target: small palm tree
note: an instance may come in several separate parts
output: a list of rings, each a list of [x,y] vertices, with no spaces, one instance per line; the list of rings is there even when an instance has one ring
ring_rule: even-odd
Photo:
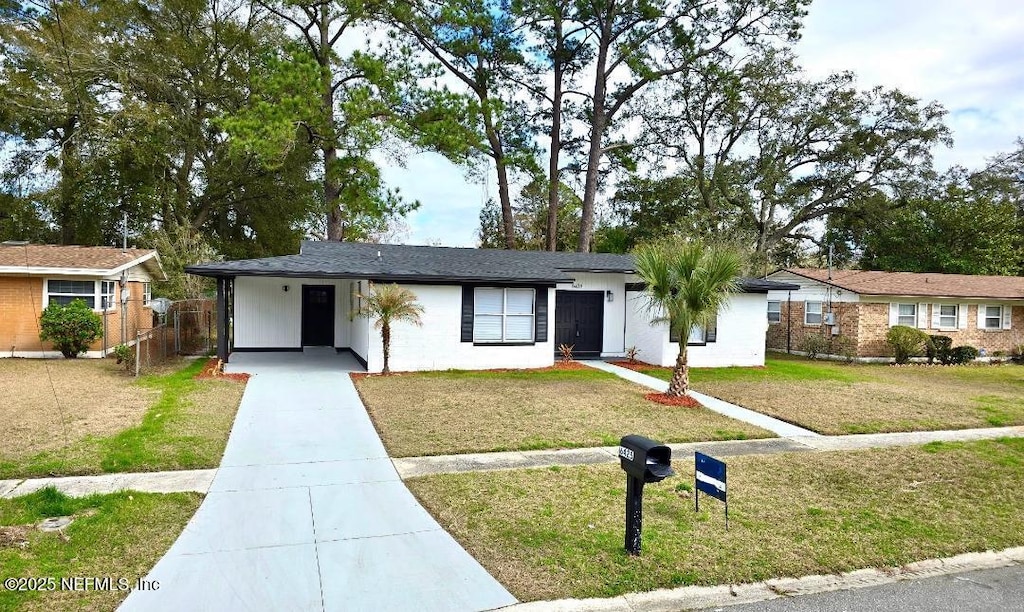
[[[408,289],[403,288],[396,284],[375,285],[370,282],[369,289],[369,295],[358,295],[364,302],[356,315],[369,317],[375,319],[375,327],[381,331],[383,350],[383,374],[390,373],[389,366],[391,331],[391,323],[406,322],[418,326],[422,325],[420,317],[424,311],[422,306],[416,302],[416,295]]]
[[[704,327],[714,321],[720,309],[726,305],[730,295],[737,290],[744,259],[735,248],[718,245],[708,245],[700,241],[687,241],[676,237],[640,245],[634,252],[636,273],[646,286],[643,294],[647,309],[653,316],[652,324],[668,321],[672,329],[680,338],[679,351],[666,395],[676,397],[684,395],[689,385],[687,346],[686,339],[694,327]]]

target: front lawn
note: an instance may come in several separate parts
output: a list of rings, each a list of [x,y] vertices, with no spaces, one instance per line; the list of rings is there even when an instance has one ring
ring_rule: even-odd
[[[128,492],[79,498],[69,498],[52,489],[45,489],[29,495],[9,500],[0,500],[0,585],[7,579],[54,579],[54,590],[44,590],[48,585],[33,590],[21,591],[0,587],[0,610],[113,610],[129,593],[116,587],[108,589],[70,590],[71,582],[61,588],[61,578],[81,577],[123,579],[132,584],[144,576],[171,545],[200,504],[201,496],[195,493],[155,494]],[[75,520],[60,532],[44,532],[35,528],[44,518],[71,515]],[[27,583],[16,583],[15,587],[28,587]]]
[[[703,409],[668,407],[644,399],[648,390],[596,369],[551,369],[542,370],[429,372],[356,378],[357,387],[390,455],[399,457],[442,454],[618,445],[621,436],[635,432],[664,442],[680,442],[771,437],[771,433]]]
[[[882,364],[847,364],[786,356],[769,356],[765,368],[691,368],[691,382],[693,389],[825,434],[847,434],[991,427],[1024,425],[1024,365],[909,366],[898,367]],[[671,375],[671,369],[650,366],[638,369],[666,381]]]
[[[127,375],[110,360],[38,360],[0,359],[0,440],[0,479],[119,472],[209,468],[218,466],[245,384],[222,380],[194,380],[203,365],[202,361],[178,362],[160,372],[136,379]]]
[[[912,561],[1024,545],[1024,516],[1020,494],[1024,486],[1024,439],[1008,439],[963,444],[935,443],[923,447],[860,451],[733,457],[728,460],[730,525],[725,531],[722,504],[701,494],[701,513],[693,512],[693,459],[689,456],[674,457],[677,476],[645,488],[642,557],[630,557],[623,551],[625,476],[617,465],[588,466],[439,475],[408,480],[409,487],[439,521],[504,585],[521,600],[598,597],[677,586],[751,582],[772,578],[834,573],[867,567],[898,566]]]

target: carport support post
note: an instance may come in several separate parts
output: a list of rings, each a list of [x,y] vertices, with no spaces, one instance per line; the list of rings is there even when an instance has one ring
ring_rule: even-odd
[[[223,364],[228,362],[228,315],[226,299],[226,294],[228,279],[225,277],[217,277],[217,356]]]
[[[640,555],[642,534],[642,508],[644,481],[638,478],[627,476],[625,519],[625,550],[632,555]]]

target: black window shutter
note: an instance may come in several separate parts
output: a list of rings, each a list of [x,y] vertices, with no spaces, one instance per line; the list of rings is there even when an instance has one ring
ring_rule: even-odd
[[[462,285],[462,292],[461,327],[461,342],[473,342],[474,305],[474,287],[469,285]]]
[[[705,336],[705,342],[710,343],[716,342],[717,332],[717,314],[715,318],[707,328]]]
[[[548,287],[536,287],[535,292],[535,342],[542,343],[547,341],[548,331]]]
[[[670,339],[669,337],[670,342],[679,342],[680,338],[680,335],[675,325],[675,321],[671,319],[669,323],[670,327]]]

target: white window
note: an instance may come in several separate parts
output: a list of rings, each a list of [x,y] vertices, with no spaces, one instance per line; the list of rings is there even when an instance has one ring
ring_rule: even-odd
[[[1002,329],[1002,306],[982,306],[985,310],[984,317],[984,329]]]
[[[100,310],[113,310],[116,306],[116,281],[100,281],[101,286],[100,299]]]
[[[805,325],[822,325],[822,302],[818,301],[814,302],[808,300],[805,304],[804,321]]]
[[[769,324],[770,323],[777,323],[781,322],[781,301],[768,301],[767,314]]]
[[[60,280],[48,280],[46,285],[47,297],[46,304],[55,303],[66,305],[76,299],[81,299],[92,309],[96,309],[96,281]]]
[[[897,325],[916,327],[917,323],[917,304],[913,303],[908,304],[902,303],[898,305],[898,310]]]
[[[957,327],[958,317],[958,309],[957,305],[939,305],[938,321],[940,329],[953,329]]]
[[[143,285],[143,306],[150,306],[152,299],[152,294],[151,283],[145,282]]]
[[[525,343],[534,341],[534,313],[535,291],[531,289],[476,288],[474,292],[474,315],[473,338],[474,342],[491,343]]]
[[[687,340],[687,345],[700,344],[706,344],[706,329],[702,326],[694,326],[691,330]]]

